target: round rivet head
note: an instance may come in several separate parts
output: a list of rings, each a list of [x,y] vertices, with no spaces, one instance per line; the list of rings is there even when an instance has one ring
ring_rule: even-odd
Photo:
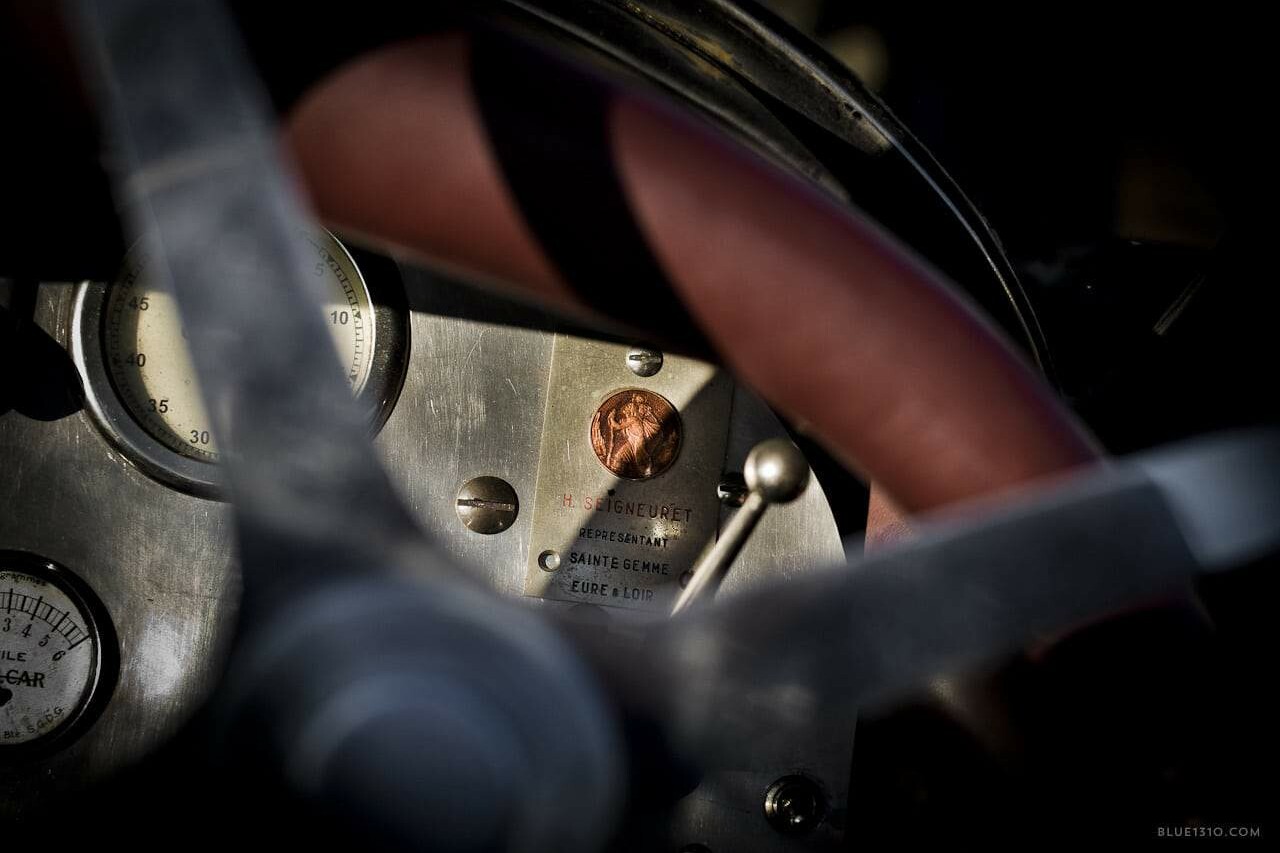
[[[471,531],[483,534],[494,534],[504,531],[513,524],[518,514],[519,504],[515,490],[505,480],[491,476],[480,476],[465,483],[457,495],[456,511],[461,522]]]
[[[661,352],[655,349],[644,347],[633,347],[628,352],[626,359],[627,366],[635,375],[643,377],[651,377],[659,372],[663,364],[663,356]]]
[[[811,831],[822,822],[826,815],[827,805],[825,796],[816,782],[804,776],[792,775],[780,778],[771,785],[766,793],[764,804],[765,817],[774,829],[785,835],[802,835]]]
[[[749,453],[744,468],[745,483],[751,492],[758,492],[770,504],[790,502],[800,496],[807,486],[810,474],[808,465],[801,451],[790,441],[784,438],[772,438],[759,443]]]
[[[539,555],[538,564],[544,571],[551,572],[557,571],[561,565],[561,558],[558,552],[549,549],[544,551]]]

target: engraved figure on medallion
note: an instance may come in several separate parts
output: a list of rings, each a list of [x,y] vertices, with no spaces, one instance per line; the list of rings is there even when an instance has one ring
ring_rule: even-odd
[[[675,408],[663,397],[650,391],[639,389],[629,389],[612,394],[596,411],[591,423],[591,440],[594,451],[603,465],[614,474],[625,479],[642,480],[657,476],[669,468],[678,454],[681,438],[681,423]]]

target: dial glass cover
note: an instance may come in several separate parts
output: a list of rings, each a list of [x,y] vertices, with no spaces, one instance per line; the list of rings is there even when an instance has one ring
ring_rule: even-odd
[[[122,273],[108,289],[102,320],[103,360],[115,391],[133,419],[153,438],[174,452],[202,461],[216,462],[218,451],[202,401],[175,299],[148,281],[146,254],[135,247],[126,259]],[[322,232],[305,236],[309,253],[314,256],[313,275],[322,283],[325,294],[324,317],[352,391],[359,395],[369,378],[375,343],[374,310],[366,283],[350,254],[332,235]]]
[[[39,565],[25,556],[0,551],[0,749],[28,744],[61,732],[82,714],[100,681],[103,648],[100,632],[86,599],[51,564]]]

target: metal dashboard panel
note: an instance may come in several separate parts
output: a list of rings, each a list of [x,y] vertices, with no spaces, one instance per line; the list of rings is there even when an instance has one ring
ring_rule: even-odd
[[[233,630],[239,595],[231,515],[225,504],[175,491],[139,471],[100,433],[86,410],[48,422],[9,412],[0,421],[0,548],[30,551],[64,564],[94,588],[109,612],[120,641],[121,663],[116,692],[93,727],[62,750],[32,763],[0,765],[0,817],[15,817],[58,793],[97,781],[157,747],[193,713],[215,684]],[[574,604],[524,596],[554,345],[554,323],[537,312],[427,272],[408,268],[403,271],[410,307],[411,336],[408,371],[398,403],[375,442],[406,504],[439,545],[495,589],[535,606],[569,610]],[[678,844],[703,843],[714,849],[792,850],[830,847],[845,800],[854,722],[848,713],[832,708],[798,724],[794,733],[774,732],[760,744],[744,744],[740,767],[707,768],[699,789],[681,801],[661,835]],[[775,578],[843,561],[836,523],[816,482],[799,501],[770,509],[729,574],[720,594],[728,595]],[[808,837],[790,838],[774,833],[759,809],[765,788],[776,778],[798,771],[819,780],[833,806],[833,818]],[[785,431],[763,402],[721,377],[728,428],[716,441],[711,468],[738,473],[752,444]],[[479,535],[458,522],[455,499],[463,482],[484,475],[500,476],[514,488],[521,506],[513,525],[496,535]],[[73,285],[45,284],[39,292],[36,321],[65,347],[69,333]],[[623,366],[624,345],[600,345],[617,348],[617,365]],[[721,522],[734,510],[717,508]]]
[[[533,549],[535,502],[555,341],[552,321],[542,318],[546,331],[533,328],[540,321],[535,311],[495,302],[489,294],[459,286],[425,271],[405,270],[412,314],[412,362],[401,400],[379,439],[393,477],[415,512],[439,542],[498,590],[519,597],[538,551]],[[788,732],[774,732],[757,744],[744,744],[740,766],[706,769],[698,789],[677,803],[668,825],[627,841],[628,849],[649,850],[654,845],[702,844],[713,850],[786,851],[838,848],[848,788],[855,718],[848,708],[823,708]],[[836,522],[816,479],[799,500],[769,509],[723,583],[720,595],[733,595],[778,579],[845,562]],[[781,836],[766,821],[761,806],[767,787],[776,779],[797,772],[818,781],[832,807],[828,820],[809,836]],[[513,486],[521,505],[515,524],[500,534],[484,536],[465,529],[457,520],[453,502],[463,482],[480,475],[499,475]],[[723,472],[740,474],[750,448],[765,438],[787,435],[783,426],[760,398],[741,386],[729,382],[728,430],[723,439]],[[598,629],[625,632],[635,619],[663,618],[658,614],[613,608]],[[614,381],[647,384],[624,371],[625,345],[596,343],[613,351]],[[529,605],[569,610],[578,603],[525,597]],[[583,422],[581,454],[591,455]],[[735,510],[720,509],[721,526]],[[485,315],[486,321],[459,318]]]
[[[231,635],[239,595],[238,576],[233,569],[231,516],[226,505],[164,488],[122,458],[82,412],[47,422],[10,412],[0,418],[0,538],[4,548],[33,552],[63,564],[91,586],[110,614],[120,645],[120,671],[114,694],[91,729],[62,750],[36,762],[0,766],[0,815],[15,816],[63,791],[84,787],[151,751],[181,726],[213,686]],[[51,284],[41,287],[35,320],[65,347],[74,285]],[[34,768],[39,768],[40,785],[32,784]]]
[[[544,329],[551,320],[533,310],[496,301],[480,290],[464,287],[423,270],[404,269],[411,312],[410,364],[397,406],[382,429],[377,442],[389,472],[406,503],[435,541],[502,594],[519,595],[531,520],[527,505],[534,490],[553,339]],[[455,501],[461,486],[473,477],[495,475],[510,483],[522,504],[514,524],[498,535],[480,535],[459,524]]]

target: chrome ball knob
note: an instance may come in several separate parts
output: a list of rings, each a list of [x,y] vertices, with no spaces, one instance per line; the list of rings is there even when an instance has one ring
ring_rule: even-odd
[[[801,495],[807,486],[810,474],[809,467],[803,455],[794,443],[784,438],[772,438],[758,444],[749,452],[744,469],[744,477],[749,490],[760,494],[767,503],[788,503]]]

